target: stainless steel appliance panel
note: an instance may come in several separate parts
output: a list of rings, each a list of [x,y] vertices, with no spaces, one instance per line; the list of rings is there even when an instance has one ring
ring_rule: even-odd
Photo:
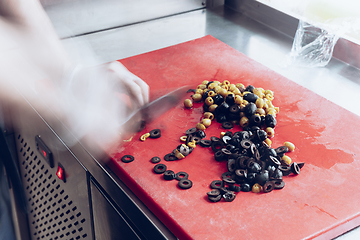
[[[87,174],[86,170],[68,150],[59,139],[42,120],[33,109],[29,108],[20,109],[16,116],[23,116],[16,119],[15,139],[20,171],[29,211],[28,216],[28,222],[30,231],[31,239],[70,239],[74,240],[83,239],[93,239],[90,214],[90,205],[88,195],[88,187]],[[39,146],[35,140],[35,136],[40,136],[43,141],[51,151],[53,156],[54,165],[52,168],[38,148]],[[66,177],[64,182],[56,175],[59,163],[64,168]]]

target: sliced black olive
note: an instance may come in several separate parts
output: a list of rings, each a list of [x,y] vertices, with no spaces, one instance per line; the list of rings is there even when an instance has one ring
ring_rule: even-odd
[[[228,114],[229,113],[229,109],[230,107],[228,103],[224,102],[222,103],[218,106],[219,111],[224,114]]]
[[[225,154],[222,154],[224,153],[220,150],[216,151],[218,152],[215,152],[214,156],[216,161],[222,161],[226,159],[227,158]]]
[[[283,176],[287,176],[291,173],[291,169],[290,166],[280,165],[278,169],[282,171],[283,175]]]
[[[207,195],[210,197],[216,197],[220,195],[220,190],[218,189],[212,189],[211,191],[207,192]]]
[[[196,93],[196,89],[189,89],[188,88],[187,93],[193,92],[194,93]]]
[[[154,168],[154,172],[158,174],[162,174],[163,173],[167,170],[167,166],[164,164],[160,164],[162,163],[155,165]]]
[[[257,132],[256,130],[256,135],[259,142],[260,142],[264,141],[267,137],[267,133],[263,130],[258,130]]]
[[[208,199],[212,202],[219,202],[221,200],[222,196],[223,195],[219,195],[215,197],[210,197],[209,195]]]
[[[247,181],[250,183],[254,183],[255,182],[257,173],[253,172],[248,172],[247,175]]]
[[[270,176],[275,172],[276,168],[275,166],[271,165],[269,165],[266,170],[269,172]]]
[[[201,138],[202,139],[206,137],[206,135],[204,131],[200,130],[199,129],[196,133],[196,136]]]
[[[231,137],[229,136],[224,136],[223,135],[222,140],[225,144],[228,144],[229,141],[231,141]]]
[[[300,174],[300,168],[296,162],[293,162],[291,165],[291,169],[292,173],[297,175]]]
[[[203,100],[205,101],[205,100],[208,96],[210,92],[216,93],[215,92],[214,90],[208,90],[206,91],[205,91],[202,97]]]
[[[227,178],[233,178],[233,173],[229,172],[225,172],[221,175],[222,179]]]
[[[263,170],[265,171],[261,171],[258,175],[257,173],[256,180],[256,182],[262,186],[264,186],[265,183],[269,181],[269,172],[267,170]]]
[[[227,115],[227,120],[234,123],[240,120],[240,114],[236,114],[230,113]]]
[[[255,159],[255,163],[256,162],[261,166],[261,169],[266,170],[266,164],[267,166],[266,162],[259,160],[261,161],[257,161]]]
[[[241,189],[241,191],[246,192],[252,191],[251,190],[251,185],[247,183],[244,183],[240,185]]]
[[[245,91],[251,92],[252,93],[255,88],[253,85],[248,85],[245,89]]]
[[[223,194],[223,197],[226,202],[232,202],[235,198],[236,197],[235,193],[231,192],[227,192]]]
[[[282,155],[288,152],[289,151],[288,147],[284,146],[281,146],[275,149],[275,150],[278,156]]]
[[[236,147],[230,144],[227,144],[225,147],[225,149],[231,152],[232,153],[234,153],[236,148]]]
[[[243,140],[240,142],[241,147],[244,149],[249,149],[251,147],[252,143],[250,140],[245,140],[247,139]]]
[[[252,126],[260,126],[261,124],[261,116],[257,115],[259,114],[256,114],[252,115],[249,119],[249,125]]]
[[[212,140],[202,139],[200,142],[200,146],[205,147],[210,147],[212,142],[210,141]]]
[[[245,115],[249,118],[250,117],[256,113],[257,107],[255,103],[250,102],[244,107],[243,111]]]
[[[280,162],[277,158],[273,156],[269,156],[269,164],[276,167],[277,169],[278,165],[279,167],[281,163]]]
[[[250,151],[252,155],[254,155],[257,149],[255,144],[252,143],[250,147]]]
[[[251,159],[247,156],[241,156],[237,159],[238,163],[236,164],[238,164],[240,168],[245,169],[247,168],[248,161]]]
[[[263,187],[263,192],[266,193],[271,192],[275,187],[275,183],[273,181],[269,181],[265,183]]]
[[[220,105],[224,102],[224,99],[222,95],[218,94],[213,97],[214,103],[215,104],[219,106]]]
[[[183,189],[187,189],[191,188],[193,184],[191,180],[187,179],[182,179],[178,182],[178,186]]]
[[[229,185],[229,189],[230,191],[239,192],[241,191],[241,187],[237,185],[233,184],[234,185]]]
[[[150,136],[148,137],[153,138],[160,138],[161,136],[161,130],[159,129],[154,129],[149,132],[150,134]]]
[[[192,136],[190,142],[194,141],[195,139],[195,144],[198,145],[200,143],[201,139],[200,137],[196,136]]]
[[[175,177],[176,179],[176,180],[180,181],[182,179],[188,179],[189,175],[188,173],[180,171],[181,172],[176,173]]]
[[[234,104],[230,106],[229,111],[230,113],[235,114],[239,114],[240,112],[240,106],[236,104]]]
[[[261,167],[259,163],[258,165],[258,163],[253,161],[249,161],[247,165],[248,172],[252,172],[257,173],[261,171]]]
[[[279,169],[274,169],[276,170],[272,173],[271,178],[272,179],[279,180],[283,178],[283,172]]]
[[[210,187],[213,189],[219,189],[225,186],[224,185],[224,184],[222,180],[215,180],[211,182]]]
[[[164,158],[165,161],[173,161],[178,160],[174,153],[169,153],[165,155]]]
[[[233,105],[235,103],[235,99],[233,94],[228,94],[225,99],[225,102],[229,105]]]
[[[216,115],[216,118],[217,122],[221,123],[227,121],[227,118],[225,114],[224,113],[220,113]]]
[[[210,138],[212,142],[220,141],[220,138],[213,136]]]
[[[256,149],[253,155],[256,160],[259,161],[260,161],[261,157],[259,151]]]
[[[223,187],[219,188],[221,194],[223,194],[230,191],[228,187]]]
[[[232,129],[233,128],[233,124],[231,122],[227,121],[223,122],[222,123],[222,128],[227,129]]]
[[[192,128],[191,128],[187,130],[186,130],[185,134],[187,135],[191,135],[192,136],[196,134],[197,130],[198,129],[194,127]]]
[[[165,171],[163,176],[165,180],[171,180],[175,179],[176,176],[175,175],[174,171],[170,170],[167,170]]]
[[[258,98],[259,97],[255,94],[251,92],[252,93],[248,93],[244,94],[243,99],[249,102],[251,102],[255,103]]]
[[[237,169],[236,171],[235,169],[235,174],[237,179],[245,180],[243,179],[247,178],[247,171],[243,169]]]
[[[157,156],[153,157],[151,159],[152,164],[153,163],[159,163],[161,160],[161,158]]]
[[[134,157],[131,155],[124,155],[121,159],[122,162],[127,163],[134,161]]]
[[[237,136],[238,136],[240,140],[245,140],[250,138],[249,132],[245,131],[240,131],[242,132],[237,132],[233,134]]]
[[[212,142],[211,147],[214,152],[216,152],[222,149],[223,147],[224,149],[225,144],[221,141],[215,141],[217,142]]]
[[[228,156],[233,154],[232,153],[232,152],[225,148],[223,148],[219,151],[222,151],[223,154]]]
[[[285,182],[282,180],[275,180],[273,181],[274,183],[274,189],[281,189],[285,186]]]
[[[257,149],[259,150],[261,155],[262,155],[262,159],[266,159],[270,157],[270,156],[277,157],[277,155],[276,151],[272,148],[264,147],[265,146],[261,146]]]
[[[223,178],[223,182],[228,185],[232,185],[236,183],[235,180],[234,180],[231,178]]]
[[[300,169],[305,165],[305,162],[300,162],[302,163],[297,163],[297,165],[298,165]]]
[[[236,136],[235,135],[230,139],[231,140],[227,143],[233,145],[235,147],[239,147],[240,145],[241,140]]]
[[[251,134],[257,133],[255,132],[261,129],[260,128],[259,126],[258,126],[250,126],[250,130]]]
[[[265,116],[265,125],[268,127],[274,128],[275,127],[277,123],[276,118],[271,114],[269,114]]]

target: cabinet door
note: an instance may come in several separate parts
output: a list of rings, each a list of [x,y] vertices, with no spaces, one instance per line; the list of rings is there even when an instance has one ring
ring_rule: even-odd
[[[134,225],[121,210],[117,208],[111,200],[98,184],[92,180],[90,181],[91,191],[91,195],[93,211],[94,228],[95,234],[95,239],[105,239],[103,240],[112,239],[123,240],[141,239],[145,239],[137,230]]]

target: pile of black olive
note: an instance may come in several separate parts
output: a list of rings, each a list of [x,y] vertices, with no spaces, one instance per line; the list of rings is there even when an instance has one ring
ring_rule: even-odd
[[[209,200],[213,202],[220,201],[222,197],[226,201],[232,201],[235,197],[235,192],[243,191],[248,192],[253,190],[254,185],[261,186],[262,191],[266,193],[276,189],[281,189],[286,185],[282,178],[292,173],[297,175],[304,164],[294,162],[289,166],[280,159],[285,153],[289,151],[286,146],[281,146],[275,149],[270,147],[262,142],[266,137],[266,132],[258,127],[253,127],[248,131],[239,131],[234,133],[227,131],[221,138],[215,137],[211,137],[211,146],[216,161],[226,161],[228,171],[222,174],[222,180],[215,180],[209,185],[213,190],[208,192]]]

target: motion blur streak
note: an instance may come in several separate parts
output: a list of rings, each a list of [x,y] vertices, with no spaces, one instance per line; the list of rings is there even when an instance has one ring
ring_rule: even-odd
[[[135,90],[127,84],[142,81],[131,73],[119,63],[115,62],[99,66],[95,65],[96,61],[91,49],[86,43],[73,39],[73,43],[64,48],[52,29],[44,31],[29,24],[20,24],[5,18],[0,18],[0,101],[5,101],[16,107],[20,103],[19,99],[22,95],[31,103],[38,112],[52,112],[62,121],[72,134],[64,137],[70,146],[75,143],[73,136],[78,139],[86,139],[99,145],[104,149],[120,140],[121,125],[134,108],[142,105],[148,101],[148,89],[145,83],[145,95],[140,87],[136,86]],[[132,109],[119,98],[127,94],[132,99],[136,99],[132,103]]]

